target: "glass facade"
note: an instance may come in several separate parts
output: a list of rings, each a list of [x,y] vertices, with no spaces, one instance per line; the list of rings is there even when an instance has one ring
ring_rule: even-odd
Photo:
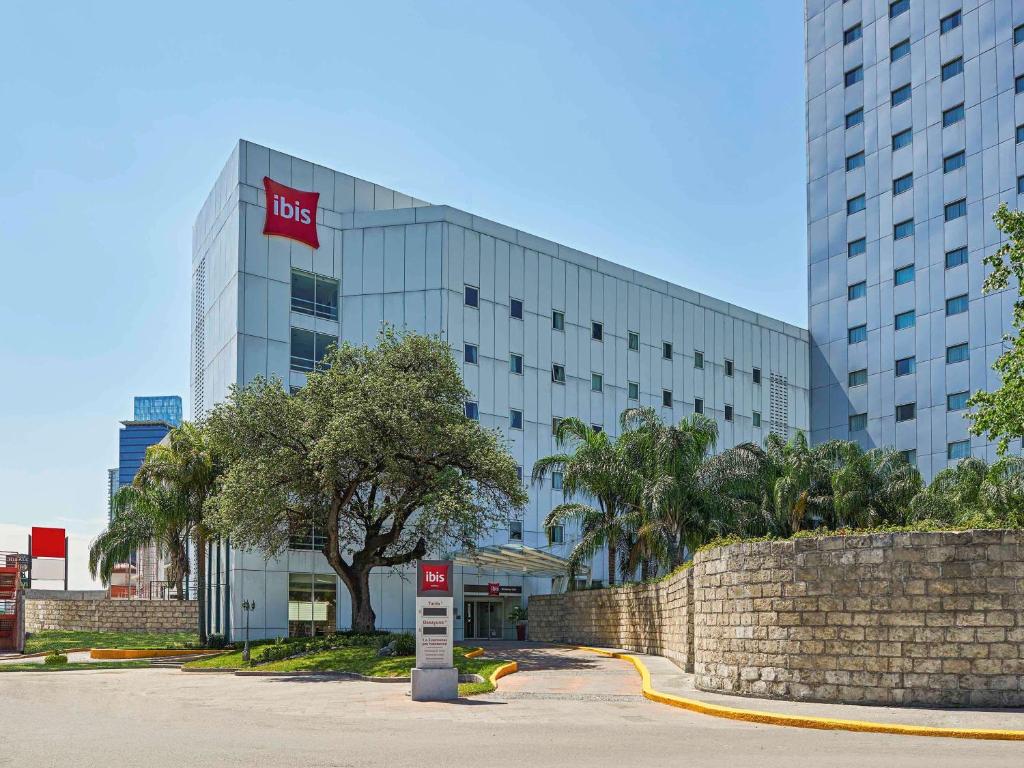
[[[174,426],[180,426],[182,419],[182,400],[180,396],[145,396],[134,398],[134,421],[164,421]]]
[[[337,576],[330,574],[290,573],[288,587],[288,631],[290,637],[308,637],[332,634],[337,631]]]

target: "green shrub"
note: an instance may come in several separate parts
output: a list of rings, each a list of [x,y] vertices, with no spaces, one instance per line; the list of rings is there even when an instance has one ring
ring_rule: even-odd
[[[44,659],[44,664],[47,666],[60,666],[68,663],[68,658],[66,654],[56,651],[55,651],[48,654]]]
[[[250,662],[251,666],[339,648],[352,647],[379,647],[382,640],[386,644],[391,638],[388,633],[379,632],[370,634],[346,631],[329,635],[311,638],[279,638],[266,646],[258,658],[254,657]]]
[[[392,635],[396,656],[411,656],[416,654],[416,643],[414,634],[404,633],[397,633]]]
[[[223,634],[212,634],[208,636],[205,648],[219,650],[224,649],[227,645],[227,641]]]

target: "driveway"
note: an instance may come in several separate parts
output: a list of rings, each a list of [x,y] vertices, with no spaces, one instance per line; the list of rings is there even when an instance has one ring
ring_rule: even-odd
[[[504,644],[493,651],[520,661],[524,671],[502,679],[496,693],[449,703],[411,703],[407,685],[319,679],[240,677],[156,669],[0,673],[0,766],[70,766],[96,768],[125,764],[154,768],[262,766],[472,766],[545,766],[597,768],[601,766],[758,766],[762,768],[801,766],[891,766],[933,768],[955,764],[958,768],[1022,766],[1021,744],[799,730],[716,719],[649,702],[639,696],[639,678],[626,663],[559,648]]]

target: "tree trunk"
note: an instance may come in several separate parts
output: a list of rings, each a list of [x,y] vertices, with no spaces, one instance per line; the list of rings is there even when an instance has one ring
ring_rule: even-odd
[[[353,564],[351,579],[341,574],[349,590],[351,599],[352,621],[352,630],[358,632],[371,633],[375,631],[375,613],[372,608],[370,597],[369,580],[370,568],[361,569]]]
[[[613,586],[616,582],[615,572],[617,563],[617,549],[615,545],[609,544],[608,547],[608,582],[609,586]]]
[[[207,633],[205,609],[206,605],[205,592],[206,543],[203,538],[197,535],[194,540],[197,554],[197,579],[198,627],[199,641],[201,645],[205,645],[207,641]]]

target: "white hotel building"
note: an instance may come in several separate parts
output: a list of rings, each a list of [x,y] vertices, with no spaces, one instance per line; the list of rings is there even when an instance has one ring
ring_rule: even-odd
[[[699,410],[719,420],[721,449],[746,441],[760,442],[772,430],[786,434],[808,429],[808,331],[504,225],[423,200],[245,141],[238,142],[195,222],[193,237],[193,320],[191,386],[195,418],[226,396],[229,386],[265,375],[299,388],[324,348],[338,339],[371,344],[383,322],[448,339],[457,356],[481,424],[502,429],[527,481],[534,461],[554,451],[552,421],[571,415],[615,433],[620,412],[633,405],[652,405],[670,422]],[[350,606],[343,586],[309,536],[296,538],[291,549],[273,560],[223,544],[211,549],[209,579],[210,630],[238,638],[243,626],[242,599],[256,600],[249,624],[254,638],[325,632],[350,625]],[[530,500],[520,519],[482,541],[479,563],[457,557],[455,592],[457,638],[514,636],[507,610],[530,595],[564,587],[558,562],[574,543],[575,530],[544,530],[544,516],[563,499],[555,476],[540,487],[530,486]],[[319,249],[265,234],[265,177],[297,189],[320,192],[317,214]],[[408,574],[382,570],[371,578],[378,628],[413,630],[415,586]],[[607,579],[605,558],[597,557],[589,575],[595,582]]]

